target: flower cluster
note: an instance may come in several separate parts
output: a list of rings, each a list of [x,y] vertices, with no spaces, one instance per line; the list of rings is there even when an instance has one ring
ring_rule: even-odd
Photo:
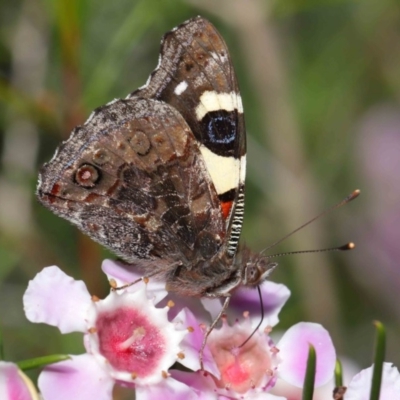
[[[10,400],[54,400],[85,400],[90,398],[111,400],[114,384],[135,390],[135,399],[150,400],[165,397],[169,399],[264,399],[269,400],[300,399],[310,343],[315,348],[317,356],[315,386],[321,388],[315,391],[314,398],[320,400],[332,397],[332,378],[336,355],[330,336],[321,325],[305,322],[294,325],[275,343],[270,335],[273,328],[279,321],[278,314],[291,294],[284,285],[266,281],[261,287],[264,307],[264,321],[260,328],[252,335],[260,320],[261,314],[258,294],[254,290],[240,289],[234,293],[228,312],[222,319],[221,327],[214,329],[208,339],[203,358],[204,370],[200,370],[199,353],[207,327],[219,312],[222,305],[219,299],[183,299],[166,292],[163,283],[141,278],[125,265],[107,260],[101,266],[112,284],[120,287],[135,280],[139,282],[122,290],[113,291],[104,299],[91,296],[83,282],[72,279],[55,266],[44,269],[30,282],[23,299],[26,316],[32,322],[40,322],[55,326],[63,333],[82,332],[85,354],[70,355],[68,359],[45,367],[38,379],[39,394],[30,380],[14,363],[0,361],[0,398]],[[344,390],[346,400],[363,400],[369,397],[373,366],[355,375]],[[380,399],[400,399],[400,373],[392,364],[384,362]]]
[[[257,292],[250,289],[240,289],[234,294],[228,315],[223,318],[222,327],[214,329],[208,339],[204,354],[204,370],[200,370],[199,353],[206,329],[221,308],[221,301],[217,299],[183,299],[166,292],[162,284],[151,280],[141,281],[123,290],[113,291],[104,299],[91,296],[82,281],[76,281],[66,275],[56,266],[43,269],[30,283],[23,298],[26,316],[30,321],[46,323],[58,327],[61,333],[82,332],[86,353],[79,355],[71,355],[69,360],[47,366],[39,376],[38,385],[41,393],[46,400],[86,399],[91,398],[108,400],[112,398],[112,391],[115,384],[135,389],[137,399],[157,399],[168,394],[168,398],[179,399],[242,399],[247,398],[284,399],[270,393],[277,381],[282,380],[301,388],[305,373],[309,344],[313,344],[317,352],[316,386],[322,385],[332,378],[336,354],[329,334],[321,325],[309,323],[299,323],[288,330],[275,345],[269,334],[278,321],[278,314],[290,295],[289,290],[283,285],[266,281],[261,287],[265,311],[263,324],[250,340],[242,345],[251,334],[260,319],[260,307]],[[136,280],[138,276],[122,264],[106,260],[101,268],[117,287]]]

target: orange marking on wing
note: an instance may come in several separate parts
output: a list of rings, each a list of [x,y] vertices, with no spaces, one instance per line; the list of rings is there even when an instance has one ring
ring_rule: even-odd
[[[90,203],[91,203],[100,197],[100,196],[95,193],[90,193],[84,200],[85,202]]]
[[[52,188],[50,194],[54,196],[57,196],[59,193],[61,189],[61,186],[57,183],[55,183]]]
[[[221,202],[222,211],[224,219],[226,220],[230,215],[233,204],[233,201],[228,201],[224,202]]]

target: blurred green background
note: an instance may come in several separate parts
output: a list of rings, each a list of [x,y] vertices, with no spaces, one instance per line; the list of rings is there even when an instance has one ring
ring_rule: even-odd
[[[307,0],[223,0],[219,1],[135,0],[96,1],[92,0],[3,0],[0,4],[0,313],[6,359],[16,361],[30,357],[54,353],[81,353],[83,349],[81,334],[59,335],[55,328],[27,323],[22,308],[22,295],[28,283],[43,267],[55,264],[77,279],[83,279],[92,293],[101,296],[107,293],[108,284],[100,269],[101,259],[111,255],[82,235],[73,227],[39,205],[34,196],[38,169],[50,159],[60,141],[66,139],[74,126],[83,123],[93,109],[115,98],[122,98],[144,83],[157,64],[159,44],[162,34],[190,17],[200,14],[214,22],[228,44],[241,87],[248,134],[248,169],[246,195],[246,215],[242,239],[255,250],[260,250],[358,188],[363,192],[359,199],[311,225],[273,249],[272,253],[329,247],[353,241],[358,245],[353,252],[312,254],[282,257],[272,279],[287,285],[293,293],[280,315],[281,322],[277,329],[285,329],[299,321],[320,322],[330,331],[339,355],[345,355],[364,368],[371,364],[374,336],[373,319],[380,319],[388,329],[387,361],[400,365],[400,2],[392,0],[329,1]]]

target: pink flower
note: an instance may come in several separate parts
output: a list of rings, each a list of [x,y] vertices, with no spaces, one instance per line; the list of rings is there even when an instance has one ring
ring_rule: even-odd
[[[167,316],[169,307],[157,308],[153,305],[155,294],[147,291],[146,286],[142,283],[133,286],[127,290],[119,292],[112,292],[103,300],[91,297],[82,281],[76,281],[66,275],[56,267],[47,267],[30,282],[23,299],[26,316],[31,322],[42,322],[58,327],[63,334],[75,331],[84,332],[84,343],[87,353],[76,356],[71,356],[71,360],[65,361],[46,367],[39,377],[38,385],[45,399],[111,399],[112,389],[115,383],[133,387],[157,386],[179,390],[180,383],[169,377],[168,369],[185,354],[179,345],[189,330],[177,328],[178,322],[169,322]],[[179,325],[184,325],[180,318]],[[158,292],[158,298],[162,297]]]
[[[316,348],[317,356],[316,386],[321,386],[332,378],[336,357],[335,351],[330,337],[327,331],[319,324],[307,323],[296,324],[285,333],[276,346],[269,336],[269,329],[259,330],[244,346],[240,347],[253,331],[254,326],[249,319],[245,318],[243,322],[236,322],[233,326],[229,326],[225,319],[221,329],[217,329],[209,337],[208,345],[218,368],[218,373],[210,377],[211,382],[202,377],[205,381],[210,395],[216,393],[218,399],[250,399],[259,398],[278,399],[282,398],[268,393],[275,384],[278,379],[282,379],[295,386],[302,387],[305,374],[309,345],[310,342]],[[193,385],[193,376],[182,375],[174,377],[189,385]]]
[[[8,362],[0,361],[0,398],[3,400],[39,400],[39,396],[33,384],[30,380],[14,363]]]
[[[244,346],[240,347],[253,331],[260,319],[260,306],[257,290],[240,289],[235,293],[228,311],[228,316],[224,318],[222,327],[213,331],[208,339],[208,366],[214,359],[216,371],[205,368],[213,374],[206,376],[198,373],[175,372],[172,376],[194,389],[202,387],[201,393],[207,398],[228,399],[284,399],[268,393],[279,378],[299,387],[303,384],[309,347],[309,343],[313,343],[317,353],[317,363],[316,386],[322,385],[332,378],[336,356],[333,344],[328,332],[319,324],[301,323],[294,326],[285,333],[276,346],[269,335],[271,328],[279,322],[278,315],[290,294],[289,290],[283,285],[267,281],[261,287],[265,311],[264,324]],[[222,307],[220,300],[201,300],[211,315],[211,319],[203,319],[205,329]],[[199,350],[203,334],[196,336],[187,336],[184,340],[191,339],[194,347]],[[230,317],[237,320],[231,327],[227,322]],[[196,321],[190,321],[191,326],[196,326]]]
[[[372,374],[373,372],[373,365],[354,376],[349,385],[345,394],[345,400],[369,400],[370,396]],[[380,395],[380,400],[396,400],[400,399],[400,374],[397,368],[393,366],[393,364],[385,362],[383,365],[382,380]]]
[[[229,326],[224,319],[222,329],[216,330],[214,334],[210,336],[208,343],[219,370],[220,378],[214,380],[217,387],[217,392],[222,395],[229,397],[239,398],[244,395],[253,395],[257,393],[261,393],[271,388],[275,384],[278,365],[277,350],[267,332],[257,331],[251,339],[241,347],[240,347],[250,335],[254,329],[249,319],[247,317],[242,323],[236,322],[234,326]]]

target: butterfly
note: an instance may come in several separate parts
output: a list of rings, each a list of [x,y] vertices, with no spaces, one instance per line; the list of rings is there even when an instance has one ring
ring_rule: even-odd
[[[201,16],[185,22],[165,34],[162,40],[158,65],[145,84],[124,99],[115,100],[94,110],[87,121],[73,130],[70,138],[61,144],[51,161],[45,164],[40,171],[37,195],[40,202],[56,214],[68,220],[93,239],[108,248],[146,276],[165,281],[167,290],[182,296],[225,298],[221,312],[205,335],[201,356],[208,335],[228,306],[232,291],[239,286],[257,286],[267,278],[273,266],[264,255],[251,252],[248,248],[238,246],[243,221],[246,160],[246,135],[242,102],[234,69],[226,44],[214,26]]]

